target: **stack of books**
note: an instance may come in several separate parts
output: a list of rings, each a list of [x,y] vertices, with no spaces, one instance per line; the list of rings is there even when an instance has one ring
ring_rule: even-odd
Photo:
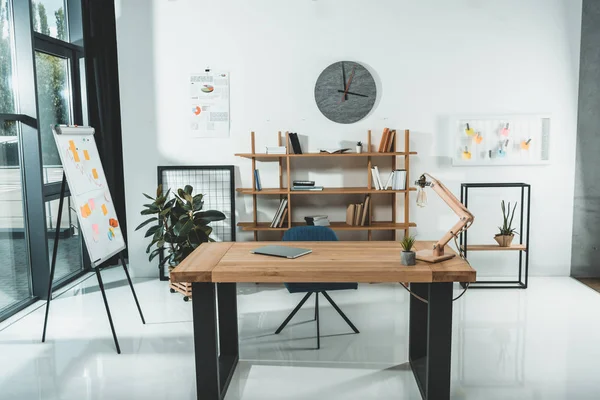
[[[288,135],[292,150],[294,154],[302,154],[302,150],[300,144],[297,133],[289,133]]]
[[[387,190],[391,186],[391,190],[406,190],[406,170],[402,169],[397,169],[391,172],[384,184],[384,182],[381,177],[378,167],[374,166],[371,170],[372,178],[372,187],[378,190]]]
[[[277,211],[274,217],[270,226],[272,228],[282,228],[285,220],[288,215],[288,205],[287,198],[285,198],[281,200],[281,201]]]
[[[324,187],[320,186],[315,186],[315,182],[313,181],[294,180],[293,185],[291,189],[293,191],[322,191]]]
[[[363,226],[370,225],[370,215],[369,211],[370,205],[370,197],[371,196],[367,195],[363,203],[351,204],[347,207],[346,220],[346,224],[353,226]]]
[[[285,146],[266,146],[266,154],[287,154],[287,150]]]
[[[328,216],[324,215],[317,215],[315,216],[308,216],[304,218],[306,222],[307,225],[312,226],[330,226],[330,223],[328,219]]]
[[[395,138],[395,131],[385,127],[383,133],[379,147],[378,152],[392,152],[393,150],[393,146]]]

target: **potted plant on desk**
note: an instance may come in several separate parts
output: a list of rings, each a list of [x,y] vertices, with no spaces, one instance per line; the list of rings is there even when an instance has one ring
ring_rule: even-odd
[[[416,264],[416,255],[414,251],[412,251],[415,241],[415,236],[407,235],[402,239],[401,244],[403,250],[401,253],[401,261],[402,265],[408,266],[412,266]]]
[[[512,228],[512,224],[517,204],[516,202],[511,214],[511,202],[508,203],[508,209],[506,209],[505,202],[506,201],[502,200],[501,205],[503,216],[503,225],[499,229],[499,233],[494,236],[496,241],[500,247],[510,247],[515,234],[518,234],[514,228]]]
[[[162,186],[157,187],[156,199],[144,193],[145,198],[152,199],[152,203],[143,205],[145,209],[140,214],[152,217],[137,226],[136,231],[152,223],[154,224],[146,230],[145,237],[151,237],[151,241],[146,250],[150,261],[162,254],[162,258],[159,262],[159,266],[168,265],[170,270],[180,263],[202,243],[214,241],[210,236],[213,228],[208,225],[212,222],[224,220],[226,216],[220,211],[212,210],[202,211],[204,203],[202,194],[193,195],[193,187],[187,184],[183,189],[179,188],[173,198],[169,199],[170,189],[163,195]],[[187,301],[191,295],[191,285],[187,284],[180,285],[171,283],[171,292],[178,291],[185,295],[184,300]]]

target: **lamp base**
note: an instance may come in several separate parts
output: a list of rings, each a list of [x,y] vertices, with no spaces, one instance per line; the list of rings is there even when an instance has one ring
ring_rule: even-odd
[[[416,259],[422,261],[433,263],[441,262],[452,258],[455,257],[455,254],[446,254],[439,256],[437,256],[433,254],[433,250],[421,250],[416,252]]]

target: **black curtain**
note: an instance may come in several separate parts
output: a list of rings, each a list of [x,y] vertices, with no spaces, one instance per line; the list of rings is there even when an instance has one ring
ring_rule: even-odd
[[[117,51],[115,9],[113,1],[99,0],[82,0],[82,13],[87,85],[87,94],[90,126],[94,127],[96,132],[96,139],[111,194],[125,240],[127,240],[126,231],[126,218],[122,147],[122,138]]]

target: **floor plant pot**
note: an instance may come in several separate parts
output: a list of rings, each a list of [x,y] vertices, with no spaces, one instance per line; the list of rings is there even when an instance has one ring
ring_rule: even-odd
[[[496,241],[500,247],[510,247],[514,237],[514,235],[495,235],[495,237],[494,237]]]
[[[407,266],[414,266],[416,263],[416,253],[412,251],[402,251],[401,254],[401,264]]]

